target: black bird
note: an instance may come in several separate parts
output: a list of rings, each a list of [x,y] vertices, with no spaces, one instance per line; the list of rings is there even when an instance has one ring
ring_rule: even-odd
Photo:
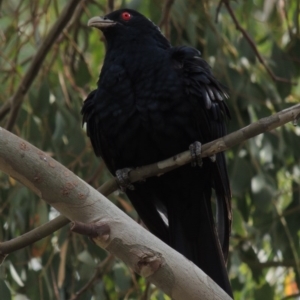
[[[160,161],[186,150],[195,142],[207,143],[226,134],[225,121],[230,115],[224,100],[227,96],[219,82],[215,79],[207,62],[202,59],[199,51],[188,46],[172,47],[156,25],[139,13],[130,9],[123,9],[112,12],[104,17],[95,17],[89,20],[88,26],[99,28],[104,34],[107,45],[107,51],[99,79],[97,89],[90,93],[82,108],[83,122],[87,124],[87,133],[90,138],[96,155],[102,157],[111,173],[115,174],[117,170],[125,168],[135,168]],[[160,177],[150,178],[145,182],[134,184],[134,190],[127,189],[126,193],[142,220],[151,232],[195,263],[232,297],[232,293],[225,264],[228,254],[231,220],[230,189],[224,154],[219,152],[214,159],[204,158],[202,167],[183,166]],[[212,189],[216,194],[217,227],[215,224],[211,204]]]

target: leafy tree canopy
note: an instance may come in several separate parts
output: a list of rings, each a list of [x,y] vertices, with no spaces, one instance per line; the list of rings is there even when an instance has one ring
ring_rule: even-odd
[[[210,63],[217,78],[227,87],[230,97],[228,103],[233,117],[228,123],[228,131],[232,132],[250,123],[300,102],[300,78],[300,1],[266,0],[227,2],[211,1],[177,0],[173,1],[147,0],[116,1],[92,0],[73,1],[77,6],[70,21],[56,36],[53,45],[45,50],[45,60],[30,75],[33,82],[27,81],[28,91],[14,114],[12,98],[29,71],[38,50],[49,36],[51,28],[60,18],[64,8],[71,1],[43,0],[0,1],[1,8],[0,29],[0,126],[12,127],[13,132],[49,154],[96,188],[111,177],[102,160],[95,157],[85,131],[81,127],[80,109],[87,94],[95,87],[105,52],[100,32],[87,27],[89,17],[106,14],[111,8],[128,7],[139,10],[160,26],[173,45],[189,45],[199,49],[206,60]],[[278,299],[299,293],[300,281],[300,129],[291,123],[281,128],[259,136],[228,151],[227,155],[233,198],[233,224],[228,268],[234,293],[236,299]],[[24,295],[30,299],[93,299],[159,299],[168,299],[163,293],[127,268],[122,262],[98,248],[86,238],[69,232],[69,226],[38,242],[9,255],[0,268],[0,292],[2,299],[17,299],[16,295]],[[26,188],[0,171],[0,241],[9,240],[47,222],[56,215],[55,211]],[[139,218],[123,193],[114,193],[109,199],[135,219]]]

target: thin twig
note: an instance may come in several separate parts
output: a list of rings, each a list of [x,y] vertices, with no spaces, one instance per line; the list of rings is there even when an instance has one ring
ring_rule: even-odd
[[[47,223],[40,226],[22,235],[8,241],[2,242],[0,244],[0,263],[5,260],[6,255],[23,248],[32,244],[50,235],[61,228],[71,222],[64,215],[60,215]],[[105,196],[109,195],[117,189],[118,187],[114,190],[112,190],[111,185],[104,184],[98,188],[98,191]]]
[[[113,11],[114,9],[114,0],[108,0],[108,11],[109,13]]]
[[[293,38],[293,34],[292,29],[289,22],[288,14],[287,9],[287,5],[286,0],[285,0],[282,2],[282,6],[283,12],[287,26],[288,31],[290,39],[292,40]]]
[[[158,26],[161,28],[165,27],[165,36],[169,41],[170,39],[170,12],[172,5],[173,4],[175,0],[165,0],[162,16],[162,17],[160,21]]]
[[[292,236],[285,218],[279,210],[275,202],[274,205],[274,206],[277,213],[280,217],[280,221],[283,227],[287,238],[289,242],[292,253],[294,257],[296,269],[298,274],[300,274],[300,262],[298,252]]]
[[[300,295],[300,293],[296,293],[294,294],[293,294],[286,296],[281,299],[282,300],[295,299],[293,300],[298,299],[299,299]]]
[[[146,287],[140,300],[148,300],[149,298],[149,293],[151,284],[152,283],[148,282],[146,283]]]
[[[0,120],[2,120],[10,110],[10,102],[8,101],[6,102],[1,106],[0,111]]]
[[[40,226],[18,237],[11,240],[0,243],[0,254],[8,254],[25,247],[51,234],[64,226],[70,222],[65,216],[61,215],[47,223]]]
[[[216,9],[215,22],[216,23],[218,23],[218,18],[223,2],[223,0],[220,0],[218,5]]]
[[[43,62],[55,41],[61,33],[63,29],[67,24],[72,17],[75,10],[79,3],[85,0],[71,0],[68,4],[64,9],[55,24],[54,24],[45,40],[41,44],[39,49],[34,57],[32,62],[15,93],[9,101],[11,111],[8,120],[6,124],[6,129],[11,130],[14,125],[20,108],[25,96],[27,92],[37,75],[40,69]],[[7,106],[5,104],[6,110],[1,110],[0,115],[7,111]]]
[[[104,164],[102,160],[101,161],[99,165],[95,171],[91,176],[91,177],[86,180],[87,183],[91,185],[93,184],[93,183],[98,177],[102,172],[104,168],[105,165]]]
[[[75,300],[80,299],[78,298],[96,282],[105,272],[108,267],[113,260],[114,260],[114,256],[110,254],[98,265],[93,275],[87,283],[69,299],[71,300]]]
[[[300,23],[299,25],[300,21],[299,23],[300,13],[300,0],[298,0],[297,2],[296,17],[297,15],[296,20],[296,34],[299,38],[300,32]]]
[[[219,152],[225,151],[253,137],[265,132],[270,131],[291,121],[295,124],[295,121],[300,118],[300,103],[268,117],[263,118],[258,121],[214,141],[202,145],[201,157],[210,157]],[[190,151],[185,151],[166,160],[153,164],[132,170],[129,174],[129,178],[131,183],[143,180],[153,176],[161,175],[191,162],[191,158]],[[107,190],[115,190],[117,186],[115,179],[111,179],[101,186]]]
[[[243,259],[243,263],[244,262],[250,266],[252,268],[259,269],[270,268],[275,267],[273,268],[283,267],[287,268],[292,267],[296,267],[296,266],[295,262],[291,260],[287,261],[269,261],[261,263],[262,262],[247,260]]]
[[[248,42],[253,51],[260,62],[264,67],[270,76],[274,81],[286,83],[296,85],[297,83],[285,78],[280,77],[276,76],[270,68],[269,68],[261,55],[258,50],[255,43],[244,28],[241,26],[234,13],[230,5],[230,4],[229,0],[221,0],[221,1],[225,6],[229,13],[233,21],[236,26],[236,29],[240,31]]]

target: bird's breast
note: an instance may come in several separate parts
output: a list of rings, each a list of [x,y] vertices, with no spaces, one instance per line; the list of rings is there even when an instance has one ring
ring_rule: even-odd
[[[136,167],[156,162],[178,153],[187,149],[196,134],[195,129],[191,126],[193,109],[185,99],[182,86],[175,73],[166,71],[162,65],[142,68],[138,74],[131,71],[124,72],[120,68],[114,67],[114,72],[113,76],[109,76],[109,80],[108,84],[102,84],[105,89],[105,95],[101,104],[102,116],[101,124],[102,132],[105,136],[115,154],[116,168],[132,167]]]

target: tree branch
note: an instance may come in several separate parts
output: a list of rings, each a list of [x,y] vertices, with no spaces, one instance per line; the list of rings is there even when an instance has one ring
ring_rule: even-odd
[[[49,235],[66,225],[70,222],[67,218],[61,215],[51,221],[36,228],[20,236],[8,241],[1,243],[0,244],[0,255],[12,253],[13,252],[23,248]],[[1,265],[2,261],[0,261]]]
[[[297,0],[296,16],[298,16],[295,21],[296,23],[296,35],[299,36],[300,32],[299,15],[300,17],[300,0]]]
[[[171,291],[169,282],[162,284],[160,275],[156,276],[156,272],[169,276],[169,269],[164,267],[167,256],[162,259],[161,252],[156,252],[146,246],[153,245],[167,255],[170,249],[155,237],[152,242],[145,240],[145,230],[130,219],[105,198],[53,159],[38,149],[0,127],[0,137],[1,141],[0,152],[0,169],[21,182],[57,209],[69,219],[62,216],[26,234],[26,243],[24,236],[1,244],[1,256],[3,261],[5,254],[10,252],[14,243],[14,248],[21,248],[33,241],[39,240],[41,232],[46,236],[69,222],[68,219],[80,222],[89,223],[100,222],[108,226],[110,234],[106,234],[105,239],[96,237],[95,242],[121,258],[137,272],[152,279],[154,283],[168,294],[173,295],[173,285]],[[203,145],[202,150],[202,157],[210,156],[227,149],[252,137],[280,126],[288,122],[297,120],[300,116],[300,103],[271,116],[262,119],[222,138]],[[190,152],[186,151],[162,162],[139,168],[130,172],[130,178],[132,182],[168,172],[191,161]],[[116,180],[112,179],[104,184],[100,189],[104,193],[109,193],[117,188]],[[171,265],[177,270],[175,257],[179,254],[173,250],[170,260]],[[142,231],[139,235],[130,236],[133,227],[135,233]],[[175,273],[180,279],[185,281],[180,274]],[[196,275],[203,279],[203,272]],[[183,291],[175,289],[177,294]],[[159,272],[160,267],[165,270]],[[196,287],[192,285],[192,290]]]
[[[101,222],[110,228],[109,234],[105,234],[104,238],[100,236],[93,239],[97,245],[105,249],[122,260],[137,273],[145,277],[172,298],[193,300],[200,299],[231,299],[228,295],[209,277],[190,261],[150,233],[119,209],[106,198],[66,168],[45,153],[6,130],[0,127],[0,169],[26,186],[72,221],[90,224]]]
[[[85,0],[70,0],[66,7],[64,9],[54,25],[45,39],[41,44],[41,45],[33,59],[31,64],[19,85],[15,93],[10,100],[1,107],[0,112],[0,117],[3,117],[10,109],[10,114],[5,127],[7,130],[11,130],[14,125],[20,108],[25,96],[27,92],[37,75],[41,66],[52,46],[58,37],[62,32],[64,28],[72,17],[75,10],[79,3]]]
[[[114,0],[109,0],[107,1],[108,11],[109,13],[113,11],[114,9]]]
[[[203,145],[202,148],[202,157],[210,156],[219,152],[224,151],[257,135],[274,129],[287,123],[288,122],[297,120],[300,115],[300,104],[298,104],[271,116],[264,118],[241,129],[219,139]],[[6,242],[0,243],[0,254],[7,254],[29,245],[47,236],[60,228],[59,223],[61,227],[68,224],[69,220],[63,216],[59,216],[57,220],[55,219],[21,236]],[[165,173],[191,162],[190,151],[186,151],[166,160],[136,169],[131,171],[129,176],[131,183],[147,179],[150,177],[160,175]],[[118,185],[114,177],[105,183],[97,190],[106,197],[118,189]]]
[[[13,252],[23,248],[32,244],[48,236],[71,222],[64,215],[60,215],[52,220],[22,235],[12,239],[4,242],[0,242],[0,265],[7,255]],[[115,184],[115,180],[112,179],[113,185],[109,184],[104,184],[97,189],[103,196],[108,196],[118,188],[111,188],[113,187],[118,187]]]
[[[252,268],[259,269],[270,268],[275,267],[273,268],[282,267],[288,268],[291,267],[296,267],[295,261],[269,261],[261,263],[261,262],[246,260],[242,260]]]
[[[294,300],[299,298],[300,297],[300,293],[295,293],[290,295],[289,295],[282,298],[281,300],[294,299]]]
[[[218,5],[216,9],[215,22],[216,23],[218,23],[218,18],[223,2],[223,0],[220,0]]]
[[[225,151],[253,137],[265,132],[270,131],[291,121],[295,123],[300,117],[300,103],[268,117],[263,118],[256,122],[223,137],[203,145],[202,148],[201,157],[209,157],[219,152]],[[132,183],[143,180],[153,176],[161,175],[191,162],[191,158],[190,151],[186,151],[160,162],[132,170],[129,174],[129,178]],[[114,178],[104,184],[108,190],[113,190],[117,189],[117,184]]]
[[[79,299],[82,294],[92,286],[95,282],[97,280],[102,277],[109,265],[113,262],[114,258],[114,256],[112,255],[108,255],[96,268],[96,269],[93,275],[85,285],[78,291],[72,296],[70,300],[75,300]]]
[[[165,0],[165,1],[163,9],[162,17],[160,21],[158,26],[161,28],[164,26],[165,26],[165,35],[168,40],[170,40],[170,14],[171,8],[175,0]]]
[[[290,231],[285,217],[283,216],[281,211],[280,211],[278,206],[274,203],[274,206],[280,220],[281,224],[283,227],[287,238],[289,242],[289,245],[295,261],[296,269],[298,274],[300,274],[300,267],[299,262],[298,247],[295,245],[293,237]]]
[[[235,15],[235,14],[230,5],[230,0],[220,0],[220,2],[217,8],[216,15],[216,20],[218,19],[218,15],[222,4],[223,2],[232,19],[235,25],[237,30],[239,30],[247,41],[254,52],[256,56],[262,65],[263,65],[267,72],[274,81],[297,85],[297,83],[285,78],[280,77],[276,76],[273,72],[268,66],[259,52],[257,48],[255,43],[247,32],[240,24]]]
[[[10,101],[7,101],[1,106],[0,111],[0,120],[2,120],[10,110]]]

